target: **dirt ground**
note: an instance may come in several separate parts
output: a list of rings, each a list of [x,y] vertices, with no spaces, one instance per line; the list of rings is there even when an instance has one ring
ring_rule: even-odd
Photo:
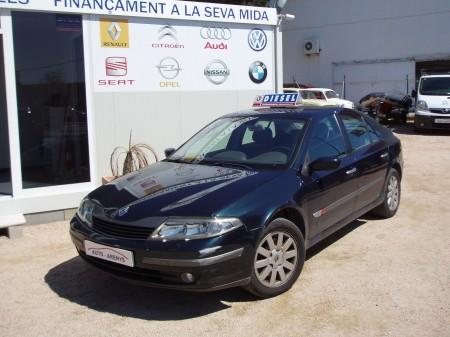
[[[308,252],[308,259],[299,280],[289,292],[270,300],[257,300],[238,288],[214,293],[189,293],[161,290],[128,285],[90,267],[78,258],[68,236],[67,222],[25,227],[24,238],[13,240],[0,236],[0,336],[271,336],[443,336],[450,335],[450,133],[438,133],[415,135],[407,128],[400,128],[396,131],[403,143],[405,165],[402,200],[398,214],[390,220],[380,220],[367,216],[351,224]]]

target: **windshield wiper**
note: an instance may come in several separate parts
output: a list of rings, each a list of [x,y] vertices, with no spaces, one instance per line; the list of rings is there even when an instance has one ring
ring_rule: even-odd
[[[242,168],[246,170],[249,170],[254,171],[254,168],[248,165],[242,163],[232,162],[226,162],[219,161],[215,162],[207,162],[205,163],[214,166],[219,166],[226,167],[231,166]]]
[[[172,159],[169,158],[165,160],[169,162],[180,163],[187,164],[191,164],[192,162],[181,159]]]

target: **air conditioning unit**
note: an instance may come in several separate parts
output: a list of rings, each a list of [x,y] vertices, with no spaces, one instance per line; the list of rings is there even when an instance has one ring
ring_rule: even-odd
[[[321,51],[320,47],[320,43],[318,39],[306,39],[304,42],[303,47],[305,56],[306,55],[319,54]]]

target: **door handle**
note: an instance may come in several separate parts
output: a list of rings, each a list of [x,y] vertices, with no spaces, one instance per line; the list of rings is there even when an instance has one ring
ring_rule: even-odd
[[[390,154],[386,152],[380,155],[381,160],[382,159],[384,159],[388,157],[389,155]]]
[[[346,171],[346,174],[349,175],[353,174],[357,172],[357,169],[356,168],[352,168],[352,169]]]

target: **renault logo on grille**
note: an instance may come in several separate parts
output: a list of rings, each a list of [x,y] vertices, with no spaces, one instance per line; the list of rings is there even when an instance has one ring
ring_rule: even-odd
[[[203,39],[222,40],[227,40],[231,39],[232,34],[230,29],[225,27],[202,27],[200,31],[200,35]]]
[[[259,51],[257,52],[264,50],[267,44],[267,36],[265,32],[261,29],[252,29],[249,33],[248,37],[248,41],[249,45],[254,51]]]
[[[113,41],[117,41],[120,37],[122,30],[120,26],[117,22],[112,22],[108,28],[108,33]]]

